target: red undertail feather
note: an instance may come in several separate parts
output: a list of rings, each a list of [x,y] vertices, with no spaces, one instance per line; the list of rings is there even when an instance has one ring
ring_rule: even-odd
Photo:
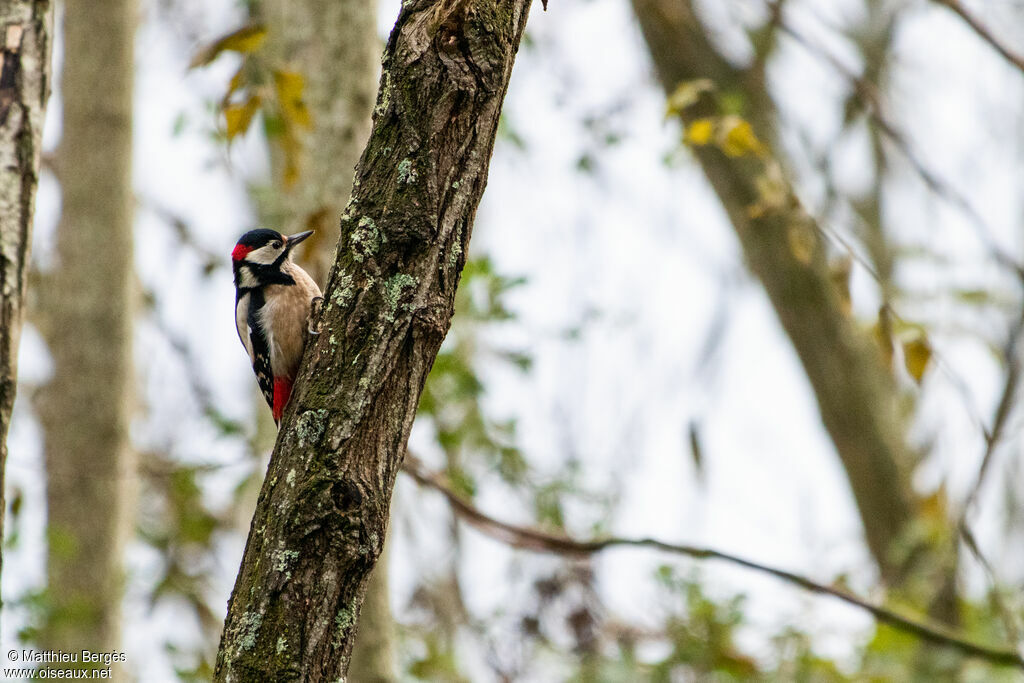
[[[284,409],[290,398],[293,382],[289,377],[274,377],[273,405],[272,409],[274,420],[279,423],[283,414]]]

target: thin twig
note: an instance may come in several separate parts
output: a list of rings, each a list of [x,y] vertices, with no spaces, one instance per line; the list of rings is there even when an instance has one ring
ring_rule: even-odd
[[[927,623],[915,618],[902,615],[888,608],[876,605],[845,590],[816,582],[797,574],[713,549],[688,545],[668,543],[650,538],[632,538],[614,537],[592,540],[576,540],[564,535],[550,533],[497,520],[481,511],[450,489],[439,474],[427,472],[414,456],[406,454],[403,470],[420,484],[440,492],[463,520],[478,530],[513,547],[538,552],[556,553],[565,555],[590,556],[615,547],[644,547],[693,558],[718,560],[773,576],[810,592],[833,597],[870,613],[880,622],[928,641],[955,649],[968,656],[976,657],[994,664],[1012,666],[1024,670],[1024,658],[1014,650],[990,646],[972,641],[941,626]]]
[[[994,568],[983,553],[970,527],[968,517],[977,500],[998,445],[1003,435],[1016,398],[1022,369],[1019,357],[1019,344],[1024,331],[1024,308],[1009,335],[1004,352],[1007,362],[1007,370],[1002,393],[994,416],[991,429],[984,429],[986,447],[975,480],[961,509],[956,528],[968,549],[982,568],[992,588],[993,602],[1007,631],[1008,636],[1020,646],[1021,639],[1016,617],[999,596]]]
[[[1003,43],[985,26],[963,6],[959,0],[932,0],[937,4],[947,7],[956,14],[984,41],[994,49],[1007,61],[1024,74],[1024,57],[1013,52]]]
[[[919,158],[902,132],[887,118],[876,86],[846,67],[837,57],[796,30],[784,20],[780,25],[783,31],[806,49],[831,65],[849,84],[860,101],[864,104],[869,117],[882,133],[900,152],[922,180],[929,191],[958,209],[973,225],[978,237],[995,261],[1015,274],[1018,279],[1024,283],[1024,267],[1003,250],[995,240],[983,218],[963,194],[927,167]]]
[[[985,431],[986,448],[974,483],[965,502],[961,516],[961,524],[975,502],[983,484],[995,451],[1002,437],[1016,398],[1022,368],[1019,357],[1019,343],[1024,331],[1024,308],[1022,308],[1020,315],[1009,335],[1004,351],[1007,364],[1007,370],[1003,388],[991,428]]]

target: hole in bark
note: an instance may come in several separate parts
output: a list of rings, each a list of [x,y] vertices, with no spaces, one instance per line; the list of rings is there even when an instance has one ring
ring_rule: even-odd
[[[346,511],[358,508],[362,504],[363,498],[362,494],[358,488],[352,482],[345,480],[334,482],[331,489],[331,495],[335,505],[340,511]]]

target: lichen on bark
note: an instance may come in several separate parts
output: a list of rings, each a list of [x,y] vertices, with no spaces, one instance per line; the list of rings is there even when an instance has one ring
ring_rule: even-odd
[[[218,656],[216,680],[344,680],[367,577],[383,548],[391,494],[423,385],[451,319],[455,294],[477,206],[484,188],[502,103],[527,16],[530,0],[413,0],[405,2],[386,48],[371,137],[358,166],[352,198],[342,217],[340,242],[325,293],[327,302],[286,413],[259,502],[233,595]],[[284,572],[275,567],[270,555],[281,546],[298,553]],[[323,430],[298,430],[296,424],[322,415]],[[359,227],[373,226],[379,240],[368,250]]]

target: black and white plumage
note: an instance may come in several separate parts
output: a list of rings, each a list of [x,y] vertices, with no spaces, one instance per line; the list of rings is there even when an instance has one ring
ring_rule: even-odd
[[[285,236],[273,230],[259,229],[247,232],[240,238],[232,253],[233,268],[236,291],[235,319],[238,335],[249,356],[261,390],[273,413],[275,422],[279,422],[289,398],[305,345],[313,300],[321,296],[320,289],[308,274],[291,260],[291,250],[310,235],[312,231]]]

